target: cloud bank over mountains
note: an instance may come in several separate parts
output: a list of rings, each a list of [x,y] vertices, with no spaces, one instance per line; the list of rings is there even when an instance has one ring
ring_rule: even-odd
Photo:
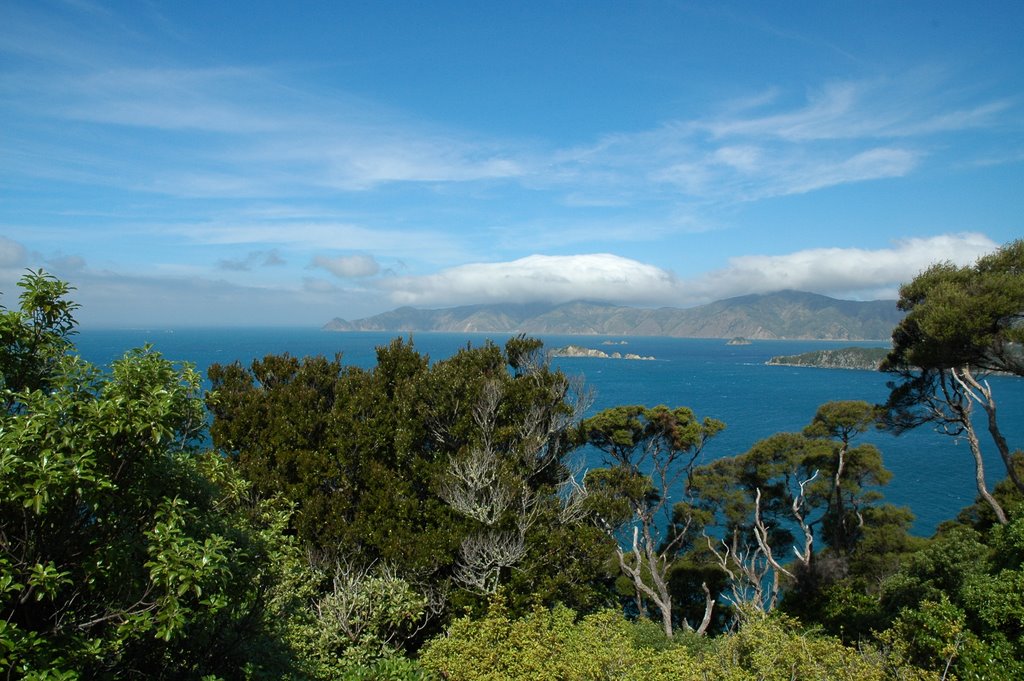
[[[690,282],[687,294],[699,303],[749,293],[763,293],[785,289],[801,290],[842,298],[863,300],[897,298],[899,284],[906,282],[933,264],[948,261],[961,266],[972,264],[980,257],[995,250],[999,245],[982,234],[966,233],[897,241],[891,248],[870,250],[855,248],[827,248],[809,249],[781,255],[749,255],[730,258],[728,267],[707,273]]]
[[[610,254],[588,254],[565,256],[534,255],[508,262],[466,264],[419,277],[409,276],[383,280],[381,284],[395,304],[423,307],[444,307],[464,304],[545,302],[558,303],[583,299],[631,305],[689,306],[740,295],[792,289],[851,299],[896,298],[899,285],[936,262],[949,261],[965,266],[999,246],[982,234],[969,233],[901,241],[889,248],[873,250],[832,248],[806,250],[780,255],[750,255],[730,258],[727,267],[687,280],[678,278],[674,273],[639,261]]]

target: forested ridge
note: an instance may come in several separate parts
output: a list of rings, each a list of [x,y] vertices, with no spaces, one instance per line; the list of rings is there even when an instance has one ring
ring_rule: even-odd
[[[999,426],[1022,415],[1000,412],[986,374],[1024,375],[1024,241],[1015,241],[968,267],[937,264],[901,288],[899,323],[883,368],[893,375],[887,404],[841,401],[822,404],[800,432],[778,433],[729,458],[714,452],[716,435],[729,425],[680,405],[621,405],[591,415],[587,385],[551,367],[541,342],[524,336],[466,348],[435,362],[401,338],[379,348],[373,368],[347,366],[342,358],[271,355],[250,364],[212,365],[208,392],[191,366],[170,361],[152,347],[131,350],[109,368],[94,367],[76,356],[74,288],[39,270],[24,275],[17,303],[0,308],[0,671],[6,678],[327,679],[1024,679],[1024,457]],[[977,470],[977,502],[958,510],[929,539],[910,535],[911,512],[884,502],[885,454],[861,437],[871,429],[933,428],[968,444],[959,464]],[[999,451],[1002,483],[987,485],[980,447]]]

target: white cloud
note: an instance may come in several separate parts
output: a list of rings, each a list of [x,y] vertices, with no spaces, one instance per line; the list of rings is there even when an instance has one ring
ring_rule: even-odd
[[[669,271],[638,261],[609,254],[558,256],[535,255],[509,262],[467,264],[430,275],[401,277],[382,281],[395,304],[431,307],[489,303],[561,302],[589,300],[638,305],[689,306],[740,295],[794,289],[849,299],[897,298],[898,287],[934,263],[950,260],[959,265],[970,265],[979,257],[996,249],[999,245],[981,234],[966,233],[903,240],[886,249],[829,248],[804,250],[782,255],[749,255],[730,259],[726,268],[682,281]]]
[[[543,301],[557,303],[583,299],[608,302],[641,304],[669,299],[678,293],[678,283],[673,274],[654,266],[611,254],[588,254],[567,256],[534,255],[509,262],[469,264],[451,268],[430,275],[387,280],[386,285],[391,291],[391,299],[398,304],[425,306],[445,306],[476,303],[521,302]]]
[[[313,258],[311,265],[313,267],[325,269],[340,278],[351,278],[368,277],[378,274],[381,268],[373,256],[361,254],[331,258],[323,256],[317,256]]]
[[[899,241],[892,248],[871,250],[851,248],[810,249],[783,255],[753,255],[731,258],[728,267],[708,273],[685,284],[689,298],[696,303],[752,293],[763,293],[785,289],[803,290],[845,298],[895,298],[900,284],[908,281],[935,262],[950,261],[961,266],[971,264],[981,256],[996,249],[999,245],[981,234],[965,233]]]

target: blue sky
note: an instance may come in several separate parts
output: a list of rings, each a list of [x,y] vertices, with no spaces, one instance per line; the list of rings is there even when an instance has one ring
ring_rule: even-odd
[[[0,304],[14,305],[15,282],[26,267],[44,268],[74,283],[85,326],[318,325],[335,316],[354,319],[397,307],[588,299],[635,305],[689,306],[735,295],[793,288],[858,300],[895,296],[899,284],[937,260],[968,263],[1024,231],[1024,2],[308,2],[5,0],[0,15]]]

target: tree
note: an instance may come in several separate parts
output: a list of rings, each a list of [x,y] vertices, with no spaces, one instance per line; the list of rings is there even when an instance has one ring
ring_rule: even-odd
[[[0,665],[10,676],[62,675],[159,677],[213,673],[240,674],[241,639],[260,640],[250,625],[260,619],[260,576],[252,564],[261,551],[249,536],[217,513],[217,489],[204,474],[195,446],[205,423],[197,373],[188,366],[174,366],[149,347],[129,352],[106,374],[71,354],[75,304],[64,298],[70,286],[32,271],[23,280],[22,312],[4,312],[0,365],[4,379],[2,398],[8,407],[0,416]]]
[[[706,513],[706,527],[704,540],[728,579],[730,590],[728,600],[738,607],[766,612],[774,608],[780,595],[782,574],[794,579],[793,572],[784,566],[790,546],[797,561],[806,568],[812,563],[814,544],[814,527],[821,519],[810,517],[815,508],[809,508],[808,488],[819,476],[819,471],[808,463],[820,457],[823,444],[796,433],[779,433],[756,443],[749,451],[741,455],[717,460],[694,471],[690,482],[696,505]],[[800,547],[796,546],[795,530],[800,532]]]
[[[884,468],[878,449],[869,444],[854,445],[854,439],[876,423],[877,411],[871,404],[857,401],[833,401],[820,406],[810,424],[800,433],[780,433],[760,441],[742,455],[717,460],[694,471],[691,484],[697,504],[712,516],[718,536],[707,538],[708,544],[732,582],[732,601],[766,611],[775,607],[782,589],[781,575],[790,579],[802,602],[816,596],[827,584],[846,573],[851,555],[866,533],[874,536],[878,523],[889,524],[894,516],[875,505],[881,496],[873,489],[885,484],[892,475]],[[791,563],[785,556],[791,552],[794,558]]]
[[[953,436],[966,435],[974,460],[979,495],[989,503],[1001,524],[1009,522],[1005,512],[986,486],[979,440],[972,421],[972,406],[980,404],[987,417],[987,429],[1012,482],[1020,493],[1024,494],[1024,479],[1016,471],[1011,450],[998,424],[996,399],[986,375],[995,371],[1024,376],[1024,240],[1017,240],[978,260],[973,266],[958,267],[950,263],[934,265],[901,288],[898,306],[908,314],[893,331],[893,348],[882,368],[896,374],[887,405],[890,424],[899,431],[931,422]]]
[[[238,364],[210,367],[213,442],[264,497],[279,493],[295,505],[294,529],[300,541],[328,565],[337,562],[357,570],[385,567],[424,595],[449,598],[446,607],[482,607],[488,595],[502,588],[515,608],[559,600],[590,606],[604,599],[603,538],[580,519],[580,491],[568,459],[574,448],[569,436],[587,402],[581,384],[549,366],[538,341],[517,336],[503,349],[492,343],[462,349],[449,358],[432,363],[401,338],[377,350],[377,364],[369,370],[344,366],[340,358],[268,356],[246,368]],[[580,551],[564,551],[566,545],[580,546]]]
[[[825,507],[821,520],[827,545],[839,554],[848,555],[853,549],[865,524],[863,506],[877,500],[879,495],[868,490],[888,483],[892,475],[883,467],[879,451],[871,444],[852,445],[854,438],[877,426],[880,411],[874,406],[862,401],[832,401],[820,406],[811,422],[802,432],[806,437],[829,441],[829,446],[819,450],[820,454],[804,463],[807,468],[813,467],[822,473],[823,479],[820,484],[811,488],[810,492],[819,496]]]
[[[707,441],[724,428],[723,422],[707,418],[700,422],[689,408],[681,407],[673,409],[663,406],[651,408],[635,405],[608,409],[584,421],[580,427],[580,441],[604,451],[609,469],[593,477],[595,484],[601,487],[605,497],[612,496],[612,505],[605,508],[614,509],[615,495],[626,506],[597,519],[607,532],[616,539],[616,553],[621,571],[633,582],[638,601],[649,600],[658,610],[665,635],[672,637],[674,616],[669,574],[674,561],[687,542],[692,541],[696,518],[673,516],[671,498],[688,486],[690,474]],[[702,633],[710,622],[713,600],[705,583],[706,604],[705,614],[698,628]]]

